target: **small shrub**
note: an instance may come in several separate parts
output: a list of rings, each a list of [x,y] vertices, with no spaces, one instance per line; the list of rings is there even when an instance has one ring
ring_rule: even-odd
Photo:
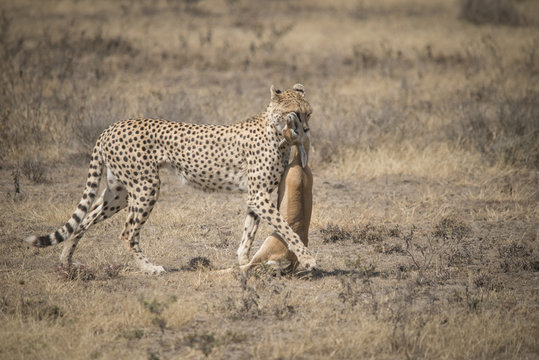
[[[226,303],[226,308],[230,313],[230,318],[235,320],[254,319],[258,318],[264,314],[264,305],[261,300],[263,297],[256,287],[250,286],[248,283],[249,278],[243,273],[235,273],[234,276],[239,282],[241,292],[238,294],[234,292],[233,295],[229,296]],[[269,283],[262,278],[257,278],[261,287],[266,288]],[[271,274],[266,279],[271,281]]]
[[[348,260],[346,261],[346,265],[351,268],[359,270],[363,275],[368,276],[366,277],[375,275],[376,265],[371,262],[367,262],[369,263],[364,262],[360,255],[358,255],[352,260]]]
[[[192,270],[198,270],[211,269],[211,262],[208,258],[204,257],[195,257],[190,259],[188,264],[188,268]]]
[[[338,294],[338,298],[342,301],[342,303],[353,307],[357,305],[363,305],[373,313],[371,314],[377,314],[380,307],[370,279],[365,279],[355,276],[350,277],[346,276],[343,276],[339,278],[341,286],[341,290]]]
[[[275,305],[273,305],[271,310],[273,314],[278,320],[282,320],[289,319],[296,311],[294,306],[289,303],[291,292],[286,292],[277,302]]]
[[[348,240],[352,238],[352,233],[337,225],[329,222],[325,229],[321,229],[320,231],[322,235],[323,239],[323,243],[334,243]]]
[[[21,166],[21,171],[23,175],[35,184],[42,184],[50,182],[48,175],[48,168],[41,159],[38,158],[34,159],[28,159],[24,160]]]
[[[152,324],[160,328],[160,329],[163,333],[165,329],[167,324],[166,321],[163,317],[159,316],[155,316],[152,320]]]
[[[476,312],[480,310],[480,306],[483,302],[483,294],[481,291],[479,294],[476,292],[471,291],[468,287],[467,285],[465,289],[466,303],[469,312]]]
[[[156,326],[160,329],[162,333],[165,331],[167,324],[166,319],[162,315],[163,311],[172,303],[176,302],[177,300],[176,296],[172,296],[166,302],[161,302],[154,298],[152,301],[145,300],[143,296],[139,297],[139,301],[150,313],[156,315],[152,319],[152,324]]]
[[[83,265],[79,265],[77,266],[73,265],[69,266],[66,266],[62,264],[57,267],[56,271],[58,275],[61,279],[68,280],[74,280],[89,281],[95,279],[95,272],[94,270]]]
[[[398,238],[402,236],[402,233],[398,224],[396,224],[393,228],[389,230],[389,236],[392,237]]]
[[[14,191],[12,197],[13,201],[16,201],[20,199],[21,190],[20,183],[20,168],[15,168],[17,169],[13,170],[11,174],[13,183],[13,189]]]
[[[325,228],[320,230],[324,243],[333,243],[350,240],[354,243],[376,244],[382,242],[385,236],[389,233],[385,227],[378,227],[369,223],[365,225],[357,225],[350,228],[346,228],[332,223],[329,223]]]
[[[442,249],[440,256],[447,266],[464,266],[472,264],[473,261],[469,247],[469,243],[463,242],[455,244],[453,243],[449,244]]]
[[[39,320],[55,320],[64,315],[60,308],[56,305],[47,305],[40,308],[39,308],[37,316]]]
[[[38,300],[21,298],[20,302],[18,305],[18,311],[25,317],[31,317],[37,320],[42,321],[51,321],[53,322],[63,317],[64,313],[60,307],[56,305],[48,303],[42,300]]]
[[[522,25],[526,22],[524,16],[519,13],[515,6],[511,2],[504,0],[462,0],[460,6],[460,17],[465,20],[477,25],[484,24],[510,25],[514,26]]]
[[[360,293],[355,289],[354,284],[349,278],[343,277],[339,278],[341,285],[341,291],[339,292],[338,297],[343,303],[347,303],[353,306],[357,305],[360,297]]]
[[[215,335],[211,333],[207,334],[194,334],[187,336],[186,341],[187,345],[191,347],[195,347],[202,351],[205,356],[209,356],[215,346],[219,345],[219,342]]]
[[[531,245],[525,242],[514,240],[506,244],[500,244],[498,247],[498,252],[501,259],[501,267],[503,271],[508,272],[524,270],[525,271],[531,271],[535,272],[539,271],[539,258]]]
[[[118,277],[120,272],[124,267],[123,265],[119,264],[109,264],[103,269],[105,273],[105,275],[109,278],[114,278]]]
[[[503,285],[501,281],[496,277],[490,273],[486,272],[480,272],[474,276],[472,280],[474,285],[478,288],[482,288],[491,291],[498,291],[503,289]]]
[[[358,243],[377,244],[381,243],[383,241],[384,237],[387,233],[387,230],[382,226],[378,227],[369,223],[362,227],[360,226],[355,227],[355,235],[352,239],[354,243]]]
[[[144,330],[142,329],[134,329],[125,332],[121,335],[125,338],[129,340],[137,339],[141,339],[145,334]]]
[[[164,309],[166,306],[166,304],[162,304],[155,299],[154,298],[151,302],[144,299],[145,298],[140,298],[139,300],[148,311],[153,314],[161,314]]]
[[[433,236],[441,238],[444,240],[450,240],[448,239],[459,241],[471,234],[471,229],[469,226],[455,218],[451,217],[444,217],[435,227],[433,234]]]
[[[384,242],[381,243],[377,244],[376,244],[374,248],[374,250],[380,253],[386,254],[401,253],[404,251],[401,244],[395,243],[390,243],[388,244]]]
[[[236,306],[237,313],[235,317],[242,318],[247,316],[253,318],[257,318],[262,314],[260,302],[260,295],[255,288],[249,286],[247,282],[248,278],[242,274],[240,274],[239,279],[241,290],[241,298],[239,302]]]

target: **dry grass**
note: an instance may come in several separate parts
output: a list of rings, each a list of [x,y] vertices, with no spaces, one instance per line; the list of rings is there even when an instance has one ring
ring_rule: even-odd
[[[332,1],[266,2],[253,6],[249,1],[0,1],[0,328],[0,359],[82,358],[87,359],[213,359],[409,358],[474,359],[537,358],[539,241],[539,77],[539,7],[535,1]],[[86,174],[88,152],[100,131],[113,121],[139,115],[202,123],[232,123],[260,111],[268,100],[269,85],[286,86],[303,82],[315,111],[312,123],[314,202],[310,245],[321,267],[313,273],[282,276],[264,267],[245,277],[238,274],[217,275],[210,270],[235,265],[244,212],[244,198],[233,195],[200,193],[180,185],[171,173],[164,171],[161,198],[142,233],[142,246],[151,260],[169,270],[163,277],[139,275],[119,240],[124,213],[89,230],[74,256],[82,265],[75,269],[57,267],[61,248],[32,249],[20,240],[32,233],[47,233],[68,219],[79,198]],[[262,224],[255,247],[271,229]]]

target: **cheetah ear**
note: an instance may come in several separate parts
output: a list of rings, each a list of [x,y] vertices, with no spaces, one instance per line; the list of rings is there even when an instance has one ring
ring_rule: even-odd
[[[281,90],[275,88],[273,84],[270,89],[271,96],[271,100],[273,101],[277,100],[282,92],[281,91]]]
[[[305,95],[305,93],[304,86],[301,84],[296,84],[293,86],[293,90],[294,90],[298,92],[303,96]]]

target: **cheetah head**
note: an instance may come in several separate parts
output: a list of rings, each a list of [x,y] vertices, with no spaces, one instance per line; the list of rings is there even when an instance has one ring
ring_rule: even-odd
[[[272,85],[270,91],[271,97],[271,101],[268,108],[270,111],[272,124],[283,136],[288,143],[292,145],[296,145],[302,156],[302,165],[306,166],[306,155],[303,146],[305,135],[309,130],[309,121],[312,113],[312,109],[309,103],[305,98],[305,93],[304,86],[300,84],[295,84],[292,89],[288,89],[283,91],[277,89]],[[298,131],[300,127],[302,131]]]
[[[304,86],[300,84],[295,84],[292,89],[288,89],[283,91],[277,89],[272,85],[270,90],[271,96],[271,101],[269,107],[271,111],[274,122],[274,126],[280,131],[286,126],[286,121],[285,116],[290,113],[295,113],[299,120],[305,132],[309,132],[309,127],[308,123],[312,113],[312,109],[309,103],[305,98],[305,93]]]

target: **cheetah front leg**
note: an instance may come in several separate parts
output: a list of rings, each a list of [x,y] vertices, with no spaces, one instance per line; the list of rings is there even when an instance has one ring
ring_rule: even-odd
[[[257,215],[268,222],[281,236],[283,240],[287,243],[288,249],[292,251],[297,257],[301,265],[308,269],[314,269],[316,266],[316,261],[311,255],[309,250],[305,247],[300,238],[292,229],[271,201],[269,193],[259,192],[257,194],[252,196],[250,194],[248,201],[248,206],[255,211]],[[252,244],[246,244],[249,249]]]
[[[239,265],[244,265],[249,263],[249,253],[257,231],[260,221],[260,217],[249,207],[247,213],[241,242],[237,252],[238,257]]]

